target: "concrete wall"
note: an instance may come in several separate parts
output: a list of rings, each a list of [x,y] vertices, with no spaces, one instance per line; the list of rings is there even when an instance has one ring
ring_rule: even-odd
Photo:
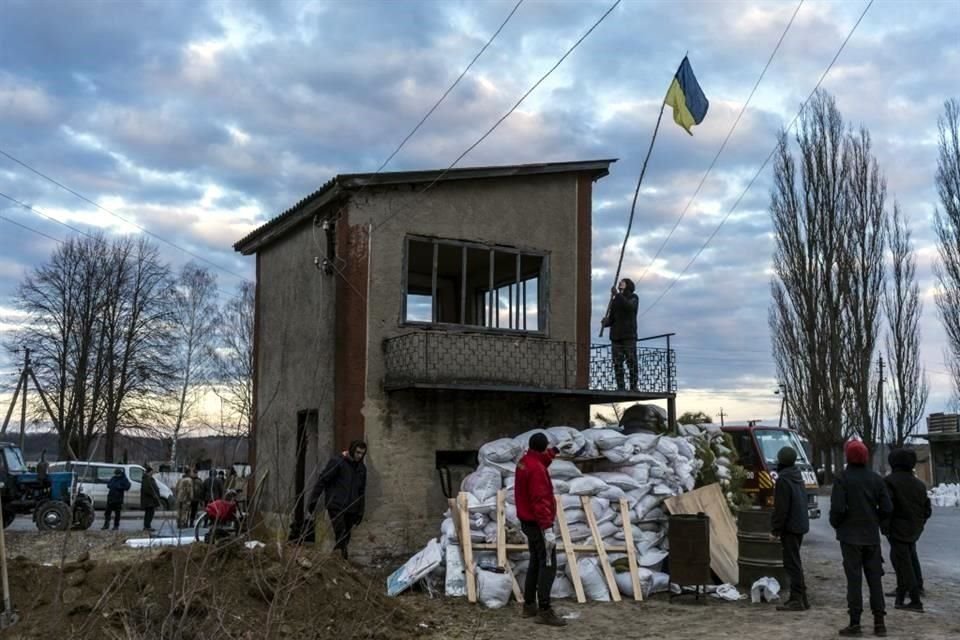
[[[357,551],[383,555],[404,554],[422,547],[437,532],[446,504],[435,468],[436,449],[475,449],[491,439],[516,434],[533,427],[565,424],[587,426],[589,419],[588,401],[513,394],[430,391],[384,392],[383,339],[419,329],[401,324],[404,239],[409,234],[547,251],[549,263],[547,338],[572,342],[577,341],[577,175],[550,175],[510,179],[438,183],[424,196],[416,195],[423,187],[367,192],[351,209],[351,224],[372,223],[371,234],[366,393],[363,411],[366,437],[370,447],[367,518],[355,539]]]
[[[323,251],[316,246],[309,222],[260,252],[260,284],[257,311],[257,364],[258,368],[256,446],[256,473],[258,480],[268,473],[264,489],[264,512],[288,514],[294,502],[298,411],[318,410],[316,428],[307,433],[307,486],[311,489],[316,470],[333,452],[334,418],[334,379],[336,276],[325,274],[314,266],[312,259]],[[278,531],[289,526],[287,521],[272,523]],[[323,232],[317,228],[317,242],[322,242]]]

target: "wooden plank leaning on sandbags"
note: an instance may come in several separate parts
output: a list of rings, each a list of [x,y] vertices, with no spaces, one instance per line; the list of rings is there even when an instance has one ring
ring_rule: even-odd
[[[472,603],[477,602],[477,591],[476,574],[473,556],[473,549],[469,519],[467,493],[459,492],[457,500],[456,519],[460,524],[459,529],[460,541],[463,554],[468,601]]]
[[[607,553],[594,515],[589,496],[581,496],[581,504],[586,516],[588,525],[595,544],[599,563],[606,579],[611,598],[615,602],[621,602],[621,597],[616,582],[613,570],[609,563]],[[630,526],[629,520],[626,525]]]
[[[634,541],[630,516],[631,511],[626,498],[620,497],[619,502],[627,553],[628,563],[634,595],[635,601],[642,601],[643,597],[638,572],[638,564],[636,556],[636,549]]]
[[[585,603],[586,599],[577,563],[575,546],[573,545],[562,506],[561,500],[559,496],[555,496],[557,507],[557,522],[559,526],[571,580],[573,584],[578,603]]]
[[[523,595],[515,576],[512,565],[507,557],[506,542],[505,499],[505,493],[503,489],[497,491],[496,512],[497,540],[496,544],[497,548],[497,559],[498,567],[510,575],[514,597],[518,603],[524,603]]]

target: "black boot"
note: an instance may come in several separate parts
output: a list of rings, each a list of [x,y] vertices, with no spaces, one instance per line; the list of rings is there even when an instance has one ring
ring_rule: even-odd
[[[903,606],[906,594],[904,589],[897,589],[895,592],[895,608],[900,608]]]
[[[804,605],[803,599],[799,598],[795,599],[791,597],[783,604],[776,607],[776,611],[795,611],[793,612],[803,611],[807,609]]]
[[[860,612],[850,612],[850,624],[846,627],[838,631],[840,636],[849,637],[861,636],[862,632],[860,624]]]
[[[811,608],[806,594],[805,593],[802,597],[802,602],[804,609],[804,610],[808,610]]]
[[[525,618],[532,618],[537,616],[539,612],[536,602],[532,603],[523,603],[522,616]]]
[[[924,610],[920,596],[919,588],[910,591],[910,603],[904,604],[902,597],[896,605],[896,609],[922,613]]]
[[[874,635],[878,637],[887,637],[887,630],[884,621],[885,613],[874,613]]]

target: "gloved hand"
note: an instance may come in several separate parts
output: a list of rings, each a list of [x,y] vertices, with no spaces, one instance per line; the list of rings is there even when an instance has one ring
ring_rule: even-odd
[[[556,535],[552,529],[547,529],[543,531],[543,535],[546,548],[548,554],[550,554],[556,545]]]

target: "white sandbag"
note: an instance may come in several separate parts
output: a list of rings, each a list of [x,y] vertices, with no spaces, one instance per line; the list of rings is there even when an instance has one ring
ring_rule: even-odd
[[[504,476],[503,480],[504,488],[508,490],[512,490],[515,485],[515,481],[516,479],[514,474]]]
[[[506,605],[509,600],[512,590],[512,580],[509,574],[505,573],[498,573],[478,568],[477,573],[478,598],[481,603],[488,608],[495,609]]]
[[[625,540],[625,533],[624,529],[622,525],[615,522],[614,523],[619,529],[614,533],[614,537],[619,541]],[[643,532],[637,527],[633,525],[630,525],[635,545],[637,540],[638,540]]]
[[[608,428],[591,428],[581,432],[586,440],[594,443],[599,451],[603,451],[610,448],[622,446],[627,440],[627,436],[618,431]]]
[[[452,518],[445,518],[441,525],[441,532],[443,537],[448,540],[453,541],[457,540],[456,526]]]
[[[573,597],[576,594],[572,583],[565,573],[558,573],[556,575],[551,588],[550,599],[564,599]]]
[[[584,474],[577,468],[575,464],[567,460],[556,459],[549,465],[548,469],[551,479],[568,480],[574,478],[580,477]]]
[[[694,459],[696,455],[695,449],[686,439],[678,438],[673,441],[678,451],[678,455],[688,459]]]
[[[602,539],[608,538],[613,538],[619,529],[611,520],[606,522],[600,523],[597,526],[598,531]]]
[[[568,524],[579,523],[585,523],[587,520],[586,513],[582,509],[576,508],[564,509],[564,516]]]
[[[610,594],[604,577],[596,558],[592,557],[586,557],[577,560],[578,568],[585,595],[589,600],[601,602],[610,602]]]
[[[628,475],[640,485],[647,484],[649,480],[649,464],[643,463],[642,462],[625,466],[619,468],[619,472]]]
[[[481,466],[475,471],[464,478],[461,484],[461,490],[472,494],[482,503],[491,498],[495,498],[497,491],[501,488],[502,476],[498,470],[490,467]]]
[[[662,508],[658,507],[647,512],[641,520],[643,522],[649,522],[654,521],[659,522],[663,522],[669,520],[665,512]]]
[[[469,521],[471,529],[483,530],[484,527],[490,522],[490,518],[485,513],[474,512],[476,513],[469,513]]]
[[[657,507],[662,503],[663,497],[652,495],[647,495],[639,500],[635,509],[638,515],[638,518],[642,521],[648,512]]]
[[[460,547],[456,545],[449,545],[445,551],[445,560],[446,564],[445,579],[445,594],[450,597],[462,597],[466,596],[466,580],[462,555]]]
[[[670,577],[668,574],[660,572],[651,572],[651,583],[650,594],[661,592],[668,591],[670,587]]]
[[[638,481],[626,473],[618,472],[596,472],[591,475],[602,480],[609,485],[618,487],[625,491],[639,489],[641,485]]]
[[[555,479],[552,479],[553,490],[555,494],[564,494],[569,493],[569,485],[567,481]]]
[[[678,493],[677,491],[667,484],[662,483],[654,485],[652,493],[656,496],[663,496],[663,497],[675,495]]]
[[[634,594],[634,590],[630,572],[626,571],[615,573],[615,579],[618,589],[622,596],[633,598]],[[643,589],[642,584],[640,589]]]
[[[712,595],[716,598],[728,601],[737,601],[748,597],[744,594],[740,594],[734,585],[727,583],[717,586],[715,591]]]
[[[495,521],[491,521],[483,528],[483,532],[487,543],[495,543],[497,539],[497,524]]]
[[[699,437],[701,434],[701,429],[696,425],[679,425],[679,432],[684,436],[692,438]]]
[[[633,528],[634,540],[637,551],[641,556],[645,554],[656,546],[659,541],[663,538],[663,533],[655,531],[644,531],[638,526]],[[637,531],[639,529],[639,535]]]
[[[596,458],[600,456],[600,450],[594,442],[585,437],[585,444],[577,456],[580,458]]]
[[[508,477],[514,476],[516,472],[517,463],[510,461],[504,462],[489,461],[482,463],[482,466],[496,469],[505,480]]]
[[[583,448],[585,444],[585,439],[579,430],[571,427],[562,426],[547,428],[548,435],[553,441],[553,445],[559,449],[564,454],[570,456],[577,456]]]
[[[780,587],[779,582],[774,577],[761,577],[752,584],[751,589],[751,600],[754,604],[768,601],[779,600]]]
[[[649,454],[651,458],[660,463],[660,466],[664,469],[672,469],[672,460],[657,449]]]
[[[628,501],[628,505],[632,508],[636,507],[642,499],[648,495],[652,487],[651,485],[646,485],[636,489],[634,489],[626,492],[626,496]]]
[[[489,462],[516,462],[522,454],[523,448],[519,446],[514,438],[502,438],[489,442],[480,447],[478,454],[478,458],[481,464]]]
[[[505,503],[504,508],[505,520],[508,526],[519,529],[521,525],[517,514],[517,510],[515,504]]]
[[[582,509],[582,502],[580,496],[566,494],[561,496],[560,497],[561,506],[564,510],[571,509]]]
[[[606,457],[609,461],[615,464],[626,464],[630,462],[634,452],[633,447],[628,444],[625,444],[620,446],[609,448],[600,452],[602,456]]]
[[[656,447],[657,451],[669,460],[675,459],[678,454],[678,448],[672,438],[663,437],[659,441]]]
[[[572,542],[579,542],[587,539],[591,534],[589,526],[583,522],[579,522],[568,525],[568,529],[570,536]]]
[[[657,443],[661,437],[652,433],[646,433],[642,432],[638,433],[630,434],[627,439],[627,444],[631,445],[636,449],[640,451],[649,451],[656,448]]]
[[[595,495],[603,491],[609,486],[602,480],[593,476],[583,476],[569,481],[569,493],[575,495]]]
[[[618,487],[612,485],[603,491],[597,494],[597,497],[605,499],[609,501],[611,505],[616,505],[616,509],[619,509],[619,500],[626,497],[626,492]]]
[[[652,570],[658,570],[663,560],[668,557],[668,552],[662,550],[657,548],[651,548],[638,559],[638,565],[649,568]]]

